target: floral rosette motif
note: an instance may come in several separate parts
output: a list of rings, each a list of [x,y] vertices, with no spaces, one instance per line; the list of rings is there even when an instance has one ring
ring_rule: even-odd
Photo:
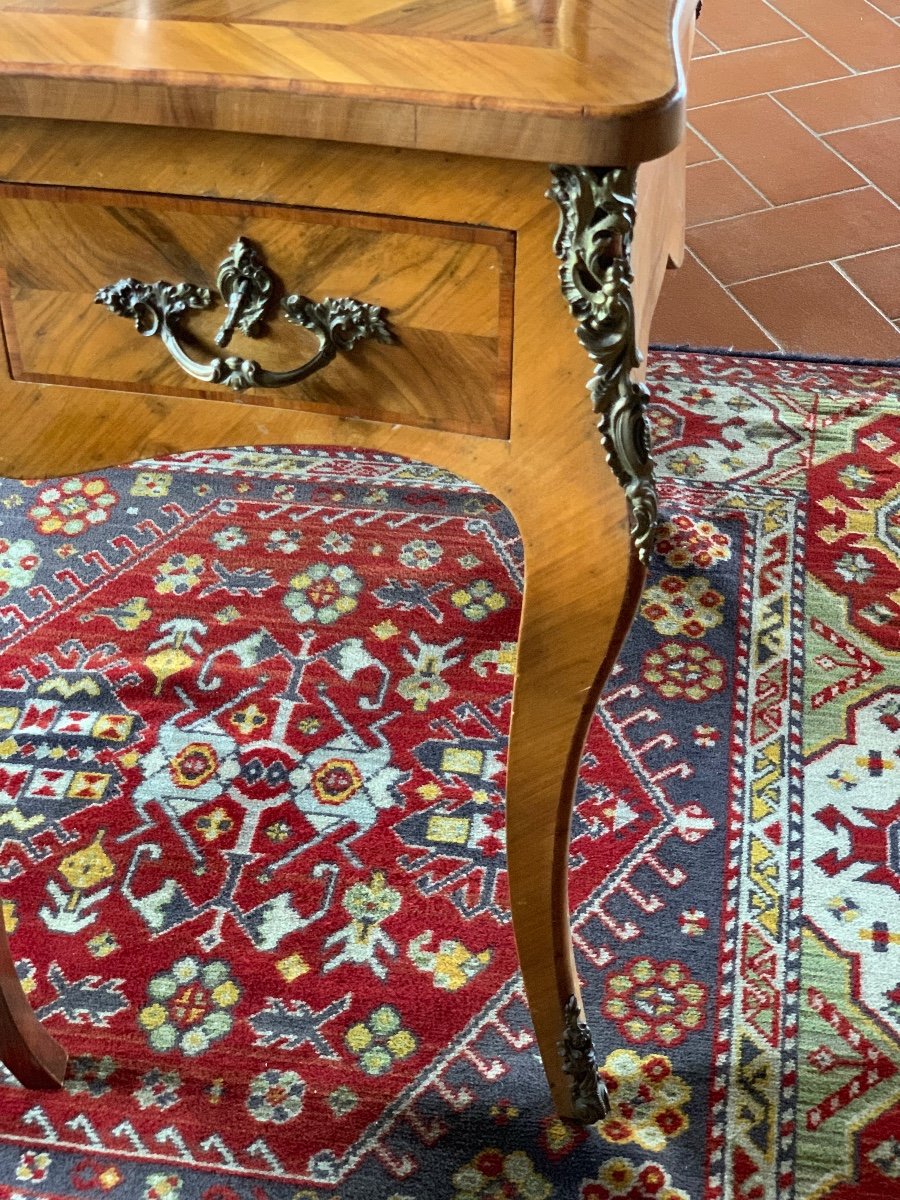
[[[641,613],[661,635],[701,638],[706,632],[722,623],[724,596],[711,587],[706,579],[700,576],[694,576],[686,579],[675,575],[666,575],[656,584],[646,589],[641,606]]]
[[[232,551],[246,545],[248,540],[246,532],[239,526],[233,524],[214,531],[211,535],[211,540],[220,551]]]
[[[26,1151],[21,1155],[15,1171],[15,1178],[20,1181],[37,1184],[45,1180],[52,1163],[51,1155],[45,1152],[31,1149]]]
[[[182,1195],[183,1181],[181,1177],[173,1172],[154,1172],[145,1179],[145,1188],[142,1194],[141,1200],[177,1200]]]
[[[662,1151],[669,1141],[683,1133],[688,1127],[689,1121],[684,1109],[691,1096],[691,1089],[683,1079],[674,1073],[668,1057],[658,1054],[641,1057],[633,1050],[621,1049],[610,1054],[599,1074],[610,1093],[611,1113],[598,1124],[598,1130],[605,1140],[615,1144],[633,1142],[652,1153]]]
[[[283,1124],[291,1120],[299,1114],[302,1108],[306,1084],[296,1072],[289,1070],[268,1069],[255,1077],[250,1084],[247,1101],[247,1109],[256,1121]]]
[[[350,1027],[345,1036],[345,1042],[349,1050],[358,1057],[359,1065],[366,1074],[377,1077],[388,1073],[396,1063],[410,1057],[419,1046],[413,1034],[402,1027],[399,1013],[392,1006],[382,1005],[372,1013],[366,1022],[359,1022]]]
[[[691,1200],[689,1194],[681,1189],[673,1186],[670,1174],[662,1165],[656,1162],[634,1163],[623,1157],[616,1157],[605,1162],[599,1170],[597,1179],[583,1184],[578,1200]]]
[[[435,540],[414,539],[403,546],[400,552],[399,559],[402,564],[412,569],[423,570],[428,570],[439,562],[443,554],[443,549]]]
[[[202,965],[194,957],[185,957],[151,979],[148,988],[149,1003],[138,1013],[138,1021],[147,1034],[151,1047],[162,1052],[178,1049],[187,1056],[198,1055],[230,1032],[234,1021],[232,1010],[240,998],[240,991],[230,975],[228,964],[218,959]]]
[[[151,471],[142,471],[137,474],[130,489],[130,494],[137,497],[156,498],[162,498],[168,495],[174,477],[169,472]]]
[[[644,657],[641,670],[642,678],[653,687],[664,699],[702,702],[712,695],[723,690],[726,682],[726,663],[703,644],[686,645],[675,641],[669,641],[650,651]]]
[[[13,590],[27,587],[32,581],[41,561],[40,557],[37,553],[35,544],[28,539],[17,539],[11,542],[4,538],[0,538],[0,600]]]
[[[155,579],[155,589],[158,594],[181,596],[186,594],[199,585],[205,566],[203,557],[198,554],[187,555],[176,553],[158,567]]]
[[[282,600],[297,622],[330,625],[357,608],[359,594],[363,591],[363,580],[346,564],[331,565],[321,562],[310,565],[290,580],[290,589]]]
[[[89,528],[107,522],[111,509],[118,503],[119,496],[110,489],[105,478],[84,479],[74,476],[43,488],[28,514],[39,532],[47,535],[78,536]]]
[[[659,524],[655,547],[656,553],[662,556],[669,567],[680,568],[696,567],[707,571],[715,562],[725,562],[731,559],[731,539],[709,521],[699,520],[683,513]]]
[[[528,1154],[520,1150],[504,1155],[499,1149],[484,1149],[468,1163],[456,1171],[451,1179],[455,1189],[452,1200],[546,1200],[553,1195],[552,1186],[548,1180],[536,1171]]]
[[[69,1061],[65,1087],[70,1095],[84,1094],[99,1098],[110,1090],[109,1080],[116,1068],[115,1060],[109,1054],[98,1058],[89,1055],[75,1057]]]
[[[155,1066],[142,1077],[139,1087],[132,1093],[141,1110],[156,1108],[164,1110],[177,1104],[179,1100],[179,1091],[181,1084],[181,1078],[177,1071],[164,1071]]]
[[[637,1044],[655,1041],[669,1048],[680,1045],[689,1034],[702,1028],[705,1023],[708,988],[693,979],[688,969],[677,961],[657,962],[647,958],[636,958],[608,978],[605,998],[601,1010],[604,1015],[617,1023],[623,1035],[631,1042]]]
[[[453,592],[450,601],[459,609],[466,618],[474,622],[480,622],[492,614],[500,611],[507,605],[506,597],[494,588],[488,580],[478,579]]]

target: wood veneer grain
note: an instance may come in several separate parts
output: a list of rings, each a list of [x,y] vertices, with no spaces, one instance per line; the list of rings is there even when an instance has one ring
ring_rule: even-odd
[[[252,389],[241,396],[242,403],[273,408],[313,407],[321,411],[499,437],[508,436],[514,234],[502,230],[335,211],[66,188],[0,185],[0,301],[13,379],[63,384],[205,399],[235,399],[228,387],[198,384],[175,364],[158,339],[139,336],[133,325],[94,303],[97,290],[124,277],[213,286],[219,262],[238,235],[250,238],[288,292],[299,291],[317,298],[346,295],[386,307],[396,338],[395,344],[364,343],[300,384],[282,389]],[[315,336],[280,319],[274,311],[265,338],[249,339],[237,333],[228,352],[256,359],[272,370],[290,370],[316,351]],[[184,321],[185,335],[197,340],[192,354],[206,361],[218,354],[212,338],[224,315],[221,307],[192,314]]]
[[[342,19],[297,22],[295,8],[213,10],[209,4],[172,6],[158,1],[109,13],[101,6],[45,2],[0,8],[0,112],[5,114],[213,128],[374,143],[526,160],[629,164],[660,156],[676,146],[683,132],[685,87],[681,31],[693,16],[690,0],[570,0],[559,4],[518,5],[514,11],[516,35],[505,41],[502,28],[486,39],[457,37],[442,0],[422,0],[412,6],[415,34],[402,30],[405,5],[334,5]],[[489,9],[481,3],[472,10],[486,31]]]

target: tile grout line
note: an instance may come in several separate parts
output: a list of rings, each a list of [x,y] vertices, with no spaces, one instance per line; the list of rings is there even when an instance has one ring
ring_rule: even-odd
[[[722,53],[721,47],[720,47],[715,43],[714,39],[709,36],[704,29],[700,27],[699,18],[699,13],[698,16],[695,20],[695,29],[697,33],[713,46],[717,53]]]
[[[841,195],[864,191],[871,187],[875,190],[874,185],[863,179],[860,185],[852,188],[843,189],[839,191],[822,196],[816,196],[780,205],[772,205],[770,209],[758,210],[753,214],[742,214],[699,223],[691,227],[695,229],[716,224],[724,224],[731,221],[738,220],[747,215],[754,215],[765,212],[781,211],[792,208]],[[887,247],[876,247],[872,249],[882,249]]]
[[[826,130],[816,134],[819,139],[823,139],[838,133],[853,131],[879,125],[887,124],[900,121],[900,112],[897,116],[889,117],[849,126],[843,126],[832,129]]]
[[[843,255],[840,259],[832,261],[844,261],[866,256],[866,255],[880,253],[886,250],[900,249],[900,243],[895,243],[891,245],[882,247],[875,250],[863,251],[857,252],[851,255]]]
[[[720,99],[701,104],[688,105],[688,118],[692,111],[698,111],[723,104],[730,104],[747,99],[755,98],[761,95],[774,95],[781,91],[795,90],[794,88],[815,86],[819,84],[839,81],[857,77],[857,75],[842,74],[820,79],[801,85],[793,85],[789,88],[778,88],[773,90],[753,92],[724,100]]]
[[[831,131],[820,133],[814,130],[801,118],[797,116],[771,93],[770,99],[796,122],[802,128],[808,132],[828,153],[841,160],[855,172],[865,183],[874,188],[877,187],[862,170],[853,164],[841,153],[826,140],[831,134],[838,131]],[[866,128],[868,124],[863,124],[857,128]]]
[[[800,84],[795,84],[773,90],[777,92],[785,92],[801,90],[818,86],[823,83],[830,82],[834,82],[838,79],[848,79],[865,78],[876,74],[892,72],[898,69],[897,65],[892,66],[873,68],[862,71],[856,71],[852,75],[837,77],[834,79],[812,81]]]
[[[726,287],[703,261],[695,250],[686,246],[686,250],[708,276],[722,289],[744,314],[779,350],[783,351],[784,347],[778,338],[774,336],[736,296]]]
[[[827,83],[835,83],[852,79],[861,79],[880,74],[893,72],[898,70],[898,66],[892,66],[857,72],[851,75],[836,76],[815,80],[800,84],[793,84],[772,89],[768,92],[757,93],[713,101],[702,104],[688,105],[688,112],[701,110],[722,105],[733,104],[743,100],[766,94],[774,97],[783,93],[789,93],[817,87]],[[829,130],[828,132],[837,132],[837,130]],[[900,23],[900,16],[896,19]],[[885,118],[891,120],[897,118]]]
[[[829,135],[891,122],[898,118],[892,117],[817,132],[788,108],[779,95],[860,76],[876,75],[898,70],[896,66],[887,66],[858,71],[775,6],[778,0],[762,0],[768,9],[799,32],[797,36],[720,51],[718,56],[708,52],[697,56],[701,59],[723,56],[745,50],[760,49],[807,40],[847,73],[841,75],[777,88],[693,106],[698,110],[763,96],[772,100],[782,112],[859,178],[860,184],[821,196],[812,196],[785,204],[775,204],[723,153],[719,152],[713,143],[692,124],[691,129],[697,139],[714,157],[691,166],[707,165],[715,161],[724,162],[764,203],[767,207],[687,226],[688,230],[739,220],[755,214],[780,208],[798,208],[802,204],[830,197],[871,190],[894,207],[900,207],[883,189],[866,177],[865,173],[824,138]],[[688,252],[707,277],[720,287],[749,321],[774,345],[784,352],[785,346],[740,299],[731,289],[753,281],[772,278],[808,267],[831,266],[844,283],[850,286],[891,329],[900,329],[900,321],[893,321],[864,290],[851,279],[837,259],[829,259],[755,276],[729,284],[723,283],[688,240]],[[896,247],[883,245],[841,256],[849,261]],[[869,7],[887,17],[873,2]],[[708,43],[715,47],[715,42],[707,36]]]
[[[775,98],[774,93],[769,91],[760,93],[766,97],[780,108],[782,113],[786,113],[793,120],[807,133],[831,155],[844,161],[845,165],[855,172],[863,182],[855,187],[841,187],[837,192],[828,192],[814,196],[807,196],[800,200],[789,200],[784,204],[776,204],[774,201],[770,203],[770,208],[777,209],[783,209],[792,204],[802,204],[807,203],[811,200],[820,200],[827,196],[841,196],[846,192],[854,192],[859,191],[859,188],[864,186],[875,187],[871,180],[857,167],[853,167],[853,163],[847,161],[834,146],[829,144],[820,133],[817,133],[796,116],[787,108]],[[722,155],[723,160],[740,175],[739,170],[730,159]],[[699,138],[713,149],[712,143],[707,142],[702,133],[691,126]],[[713,221],[699,221],[691,227],[695,229],[702,224],[713,224]],[[731,217],[720,217],[715,220],[726,221],[731,220]],[[740,213],[735,216],[750,216],[749,212]],[[873,121],[869,123],[873,125],[881,124],[881,122]],[[753,186],[748,178],[744,180],[752,187]],[[741,97],[747,100],[759,97]],[[738,101],[731,101],[731,103],[738,103]],[[859,128],[865,128],[865,126],[859,126]],[[756,192],[761,191],[756,188]],[[891,198],[886,196],[886,200]],[[881,191],[880,187],[877,191]],[[889,119],[894,121],[894,118]]]
[[[867,4],[881,15],[892,21],[900,20],[899,18],[888,13],[878,7],[878,4],[873,2],[873,0],[864,0]]]
[[[730,48],[725,50],[719,49],[714,52],[693,55],[692,58],[697,60],[738,53],[742,51],[767,48],[773,46],[792,43],[798,41],[807,40],[804,35],[800,37],[787,37],[759,43],[753,43]]]
[[[746,177],[735,164],[719,152],[709,140],[701,133],[697,129],[692,127],[695,134],[704,144],[718,156],[719,160],[725,162],[742,180],[746,184],[755,192],[756,192],[769,208],[776,207],[763,192]],[[765,211],[763,210],[752,210],[755,211]],[[739,215],[749,215],[747,214],[736,214]]]
[[[852,74],[856,74],[855,69],[845,62],[815,38],[804,28],[791,18],[783,13],[767,0],[763,0],[763,3],[772,11],[799,30],[804,36],[821,50],[843,66]]]
[[[692,224],[686,224],[685,229],[685,233],[714,224],[718,223],[717,219],[713,220],[704,222],[699,222]],[[768,211],[767,209],[761,209],[757,208],[733,214],[734,219],[754,215],[761,212]],[[730,217],[725,219],[733,219]]]
[[[710,159],[706,159],[699,162],[687,164],[689,166],[707,165],[709,162],[720,161],[724,161],[717,151],[706,142],[692,125],[687,121],[687,128],[710,150],[714,157]]]
[[[741,286],[746,283],[757,282],[816,267],[833,265],[842,260],[836,259],[825,259],[779,270],[737,280],[728,285],[722,284],[726,289]],[[892,247],[884,247],[874,251],[867,251],[855,256],[844,256],[845,258],[860,257],[867,253],[877,253],[881,249],[888,249]],[[691,248],[696,258],[697,251]]]
[[[880,187],[871,180],[844,155],[837,149],[823,142],[835,155],[867,182],[868,186],[872,188],[895,208],[900,209],[900,205]],[[792,114],[778,100],[776,96],[772,95],[772,100],[797,121],[809,133],[816,136],[813,130],[800,119]],[[858,189],[846,189],[850,191]]]
[[[780,39],[770,42],[761,43],[750,46],[745,46],[735,47],[725,50],[718,49],[717,55],[707,54],[698,56],[698,60],[701,58],[709,58],[719,56],[724,57],[748,50],[803,41],[807,37],[801,30],[797,36]],[[837,56],[831,55],[832,59]]]
[[[781,103],[777,99],[773,92],[759,94],[769,99],[789,117],[808,133],[830,154],[843,161],[864,182],[854,188],[844,188],[834,192],[823,193],[825,196],[838,195],[848,191],[858,190],[861,185],[875,186],[861,170],[847,160],[837,150],[824,140],[824,136],[817,133],[810,128]],[[750,186],[765,199],[771,208],[777,208],[787,206],[772,201],[737,168],[733,162],[723,154],[717,152],[724,161]],[[696,136],[707,145],[710,149],[715,150],[714,146],[693,124],[691,127]],[[806,201],[823,198],[822,194],[811,197],[805,197]],[[714,221],[696,222],[691,228],[704,224],[710,224]],[[752,97],[744,97],[728,103],[736,103]],[[750,211],[742,214],[733,214],[733,216],[750,215]],[[801,201],[789,201],[788,204],[805,202]],[[877,124],[881,122],[873,122],[869,124]],[[858,128],[866,128],[865,124]],[[732,218],[716,218],[718,220]],[[693,165],[703,165],[698,163]],[[896,118],[888,118],[892,120]]]
[[[867,294],[842,268],[837,261],[832,261],[831,265],[844,280],[890,325],[894,323],[887,315]]]

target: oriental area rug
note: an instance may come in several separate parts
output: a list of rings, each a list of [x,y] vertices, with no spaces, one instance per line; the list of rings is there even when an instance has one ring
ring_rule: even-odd
[[[0,1078],[0,1198],[19,1200],[852,1200],[900,1195],[900,432],[897,373],[879,368],[661,352],[650,374],[663,517],[649,587],[589,734],[573,830],[571,892],[577,959],[612,1114],[588,1130],[553,1115],[517,975],[504,866],[504,761],[523,574],[514,522],[493,498],[437,470],[383,455],[271,446],[196,452],[55,480],[0,483],[0,880],[13,954],[32,1005],[73,1056],[64,1091],[38,1094]]]

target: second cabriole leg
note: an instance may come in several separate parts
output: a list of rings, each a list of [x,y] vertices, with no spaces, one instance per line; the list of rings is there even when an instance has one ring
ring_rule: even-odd
[[[61,1086],[66,1070],[67,1054],[59,1044],[43,1027],[32,1010],[16,973],[4,923],[0,915],[0,1060],[23,1086],[42,1090],[55,1089]]]
[[[582,1007],[571,942],[568,888],[569,838],[575,787],[586,732],[603,682],[613,665],[636,608],[653,544],[657,513],[644,386],[632,376],[639,364],[631,253],[635,224],[636,170],[556,166],[551,194],[562,212],[556,243],[563,293],[577,324],[578,337],[596,367],[588,387],[607,461],[627,500],[625,505],[590,466],[590,456],[578,467],[571,460],[554,480],[549,470],[540,490],[518,513],[526,551],[526,582],[510,742],[507,808],[511,905],[524,982],[544,1064],[559,1113],[587,1123],[601,1119],[608,1109]],[[620,527],[623,511],[629,526],[627,538]]]

